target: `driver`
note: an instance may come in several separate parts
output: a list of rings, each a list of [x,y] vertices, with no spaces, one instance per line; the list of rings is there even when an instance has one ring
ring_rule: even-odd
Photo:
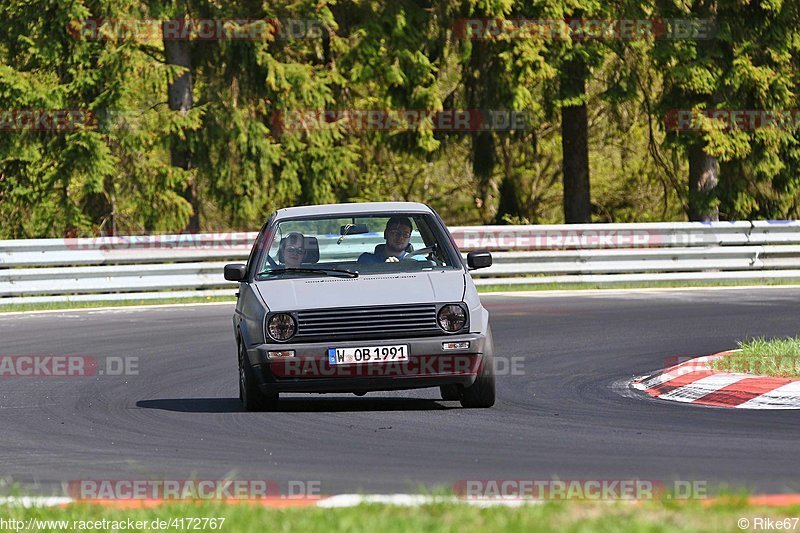
[[[409,242],[412,230],[412,225],[410,219],[404,216],[394,215],[388,221],[384,233],[386,244],[380,244],[376,246],[373,253],[365,252],[358,257],[358,263],[367,264],[373,264],[385,262],[397,262],[405,258],[413,249]]]
[[[278,260],[287,267],[292,268],[300,267],[305,256],[305,238],[301,233],[293,232],[281,240],[278,253]]]

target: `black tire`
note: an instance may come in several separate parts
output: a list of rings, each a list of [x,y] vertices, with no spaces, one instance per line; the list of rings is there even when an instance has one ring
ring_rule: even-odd
[[[279,397],[277,393],[273,395],[266,395],[261,392],[258,387],[253,370],[247,359],[244,347],[240,343],[239,350],[239,389],[240,399],[247,411],[263,411],[272,410],[277,407]]]
[[[461,400],[461,391],[458,385],[454,384],[446,385],[440,386],[440,391],[442,400],[447,401],[457,401]]]
[[[488,408],[494,405],[496,397],[494,366],[494,349],[491,328],[488,329],[485,343],[483,359],[475,382],[470,386],[463,389],[460,401],[463,408]]]

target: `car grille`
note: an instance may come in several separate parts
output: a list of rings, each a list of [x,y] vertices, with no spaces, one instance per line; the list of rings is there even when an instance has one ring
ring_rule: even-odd
[[[436,306],[431,304],[377,307],[358,307],[320,310],[307,310],[297,312],[298,330],[295,339],[311,340],[316,339],[350,339],[354,340],[381,337],[401,337],[433,335],[442,333],[436,322]]]

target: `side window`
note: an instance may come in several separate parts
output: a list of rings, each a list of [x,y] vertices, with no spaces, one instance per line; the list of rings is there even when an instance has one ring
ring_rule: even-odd
[[[270,218],[261,229],[254,243],[248,258],[246,272],[246,277],[249,278],[253,270],[257,268],[256,262],[258,261],[265,243],[268,239],[269,236],[267,230],[271,223],[272,217]]]
[[[436,237],[440,232],[437,230],[435,221],[429,217],[415,217],[415,221],[420,234],[420,238],[424,241],[423,247],[429,247],[433,245],[438,245],[436,250],[428,256],[429,259],[435,261],[438,266],[449,266],[454,264],[451,259],[446,246],[443,249],[444,239],[440,236]],[[448,237],[444,236],[445,240]]]

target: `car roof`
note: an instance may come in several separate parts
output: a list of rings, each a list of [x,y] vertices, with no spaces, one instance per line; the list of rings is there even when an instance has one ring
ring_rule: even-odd
[[[279,220],[298,217],[305,217],[319,215],[357,215],[379,213],[422,213],[429,214],[433,213],[432,209],[424,204],[416,202],[365,202],[363,203],[352,203],[330,204],[292,207],[280,209],[276,213],[276,219]]]

